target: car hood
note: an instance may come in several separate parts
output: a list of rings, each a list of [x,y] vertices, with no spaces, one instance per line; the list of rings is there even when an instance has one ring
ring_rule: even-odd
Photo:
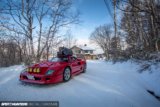
[[[58,66],[59,64],[59,62],[54,62],[45,61],[35,64],[32,65],[28,67],[30,69],[31,67],[32,71],[33,72],[27,72],[30,74],[45,74],[48,69],[52,67],[52,68]],[[40,72],[36,73],[38,72],[34,72],[34,69],[36,68],[40,69]]]
[[[42,62],[35,64],[29,67],[49,67],[57,64],[59,62],[52,62],[46,61],[42,61]]]

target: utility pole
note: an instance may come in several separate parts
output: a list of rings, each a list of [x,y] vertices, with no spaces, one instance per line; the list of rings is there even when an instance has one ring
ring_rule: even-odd
[[[116,15],[116,0],[113,0],[114,10],[114,31],[115,29],[114,35],[116,39],[115,38],[116,42],[115,40],[116,46],[117,49],[117,23],[116,18],[117,20]]]

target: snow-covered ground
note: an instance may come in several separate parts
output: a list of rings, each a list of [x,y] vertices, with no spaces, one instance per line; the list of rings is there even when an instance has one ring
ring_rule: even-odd
[[[5,68],[0,68],[0,101],[59,101],[61,107],[160,107],[160,102],[153,96],[146,91],[146,89],[154,90],[158,95],[160,91],[160,85],[158,85],[158,81],[160,84],[160,79],[157,77],[160,77],[160,73],[155,67],[155,73],[150,74],[149,72],[139,73],[138,74],[137,70],[140,66],[130,61],[122,63],[111,64],[113,62],[97,61],[87,61],[88,65],[87,72],[74,77],[68,82],[50,85],[44,85],[26,84],[22,83],[18,80],[20,72],[23,68],[22,65]]]

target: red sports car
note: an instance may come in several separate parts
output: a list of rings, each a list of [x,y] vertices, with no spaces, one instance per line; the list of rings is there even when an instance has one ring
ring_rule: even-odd
[[[43,84],[58,83],[56,82],[66,81],[70,80],[71,77],[82,72],[85,72],[86,70],[86,60],[82,58],[77,58],[73,56],[66,56],[64,57],[55,57],[48,61],[44,61],[40,63],[30,66],[22,71],[20,75],[20,81],[32,83]]]

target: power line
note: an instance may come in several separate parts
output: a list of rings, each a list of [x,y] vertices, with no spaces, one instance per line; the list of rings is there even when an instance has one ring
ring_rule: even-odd
[[[107,10],[113,22],[114,22],[113,13],[111,11],[110,7],[112,7],[112,0],[106,0],[108,1],[104,0],[104,2],[107,8]],[[117,24],[116,23],[117,27],[121,27],[121,26]]]
[[[110,6],[110,2],[106,2],[111,0],[106,0],[108,1],[104,0],[104,2],[107,8],[107,10],[109,14],[113,21],[113,18],[110,7],[111,5]]]

